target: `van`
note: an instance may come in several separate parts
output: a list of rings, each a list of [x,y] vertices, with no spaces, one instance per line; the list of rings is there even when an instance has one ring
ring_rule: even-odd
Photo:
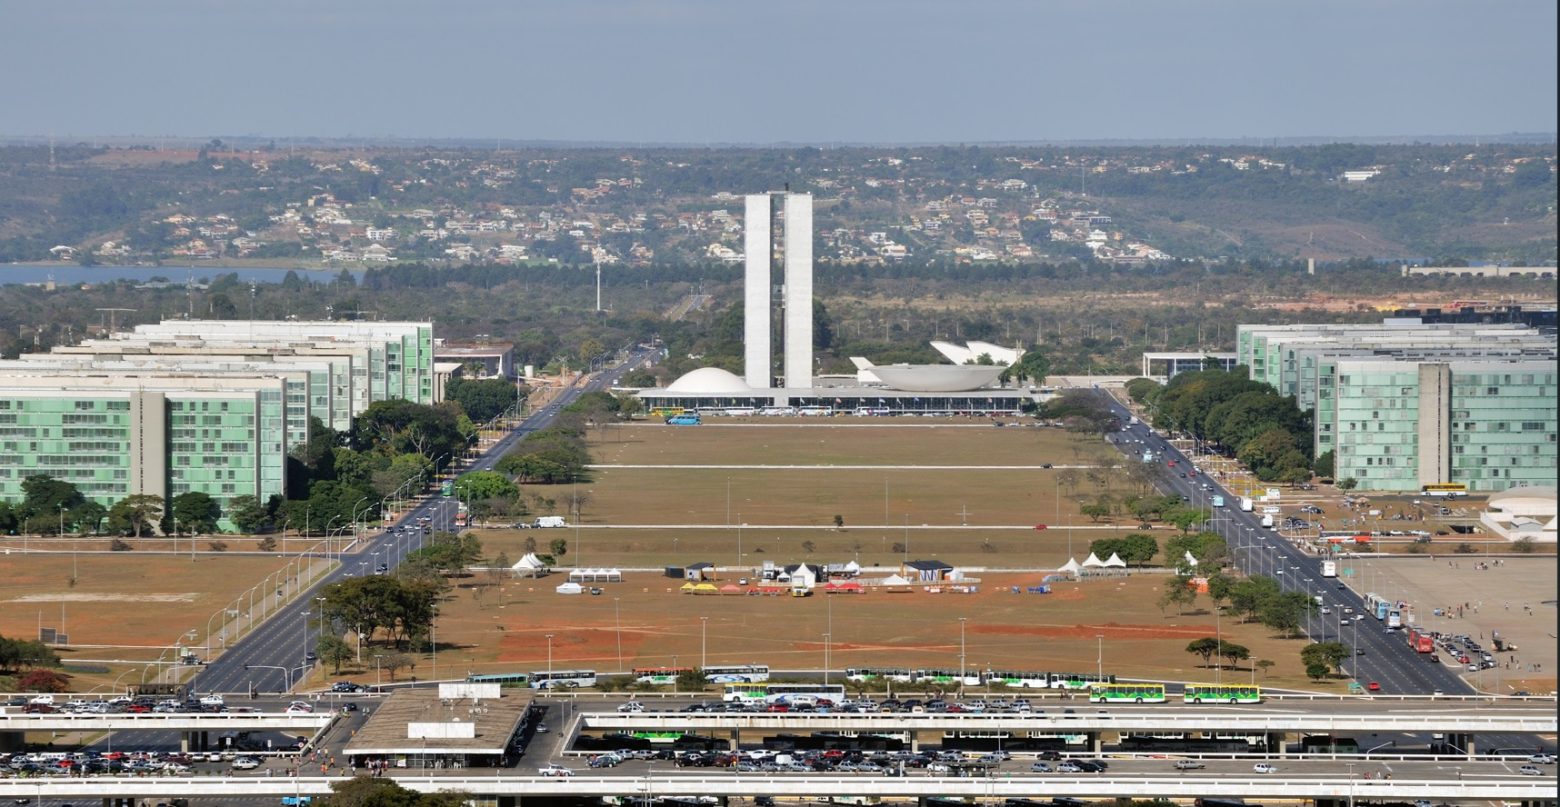
[[[536,519],[532,525],[536,528],[562,528],[567,526],[564,517],[558,516],[541,516]]]

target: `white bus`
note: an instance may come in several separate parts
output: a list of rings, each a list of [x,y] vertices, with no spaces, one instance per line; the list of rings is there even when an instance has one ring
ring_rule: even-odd
[[[596,672],[592,670],[560,670],[554,671],[533,672],[530,677],[529,686],[534,689],[570,689],[595,686],[597,682]]]
[[[706,680],[713,683],[758,682],[764,682],[769,680],[770,671],[767,665],[731,665],[727,666],[710,666],[702,669]]]
[[[873,681],[878,680],[902,683],[910,683],[913,679],[913,671],[909,669],[897,668],[846,668],[846,678],[853,681]]]
[[[833,704],[840,704],[845,698],[845,687],[840,684],[779,683],[729,683],[724,686],[723,700],[727,702],[758,703],[816,704],[825,699]]]
[[[1338,575],[1336,561],[1330,560],[1324,560],[1321,564],[1321,576],[1325,578],[1336,578]]]

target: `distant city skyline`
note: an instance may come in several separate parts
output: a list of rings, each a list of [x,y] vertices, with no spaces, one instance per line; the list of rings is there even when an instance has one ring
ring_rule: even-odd
[[[1378,0],[1124,2],[1069,0],[801,0],[761,3],[724,0],[469,2],[271,0],[241,5],[183,0],[0,0],[0,70],[9,78],[0,94],[0,137],[271,137],[709,144],[1291,140],[1554,132],[1557,127],[1557,4],[1551,0]]]

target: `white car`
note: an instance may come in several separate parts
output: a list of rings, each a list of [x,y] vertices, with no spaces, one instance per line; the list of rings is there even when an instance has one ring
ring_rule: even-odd
[[[565,777],[572,776],[574,772],[569,768],[560,765],[550,764],[538,768],[538,773],[543,776],[548,777]]]
[[[236,770],[251,770],[260,767],[261,763],[257,758],[245,756],[234,759],[231,764],[231,767]]]
[[[644,707],[642,703],[635,701],[628,701],[618,706],[617,711],[621,713],[640,713],[644,711]]]
[[[1529,757],[1528,761],[1532,763],[1541,764],[1556,764],[1556,756],[1548,753],[1537,753]]]
[[[1204,763],[1196,760],[1183,760],[1175,761],[1174,766],[1177,770],[1192,770],[1205,768]]]
[[[1538,776],[1543,774],[1541,769],[1533,765],[1523,765],[1518,769],[1520,774],[1531,776]]]
[[[1272,773],[1276,773],[1278,770],[1277,766],[1267,763],[1259,763],[1254,764],[1253,768],[1254,772],[1263,774]]]

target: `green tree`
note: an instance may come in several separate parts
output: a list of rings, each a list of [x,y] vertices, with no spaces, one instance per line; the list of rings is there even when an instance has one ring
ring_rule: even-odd
[[[316,654],[322,664],[330,664],[333,668],[333,675],[340,673],[343,664],[353,657],[353,649],[339,636],[329,632],[321,634],[316,645]]]
[[[1340,490],[1347,491],[1355,489],[1358,485],[1358,481],[1354,477],[1349,477],[1338,481],[1336,485]]]
[[[454,481],[454,489],[459,498],[472,502],[490,499],[514,499],[518,494],[518,488],[503,474],[491,471],[474,471],[462,475]]]
[[[1178,614],[1184,614],[1184,608],[1194,603],[1196,598],[1196,590],[1192,587],[1189,575],[1179,574],[1167,580],[1164,586],[1158,604],[1161,609],[1169,605],[1176,605]]]
[[[256,496],[245,494],[233,498],[229,504],[229,518],[240,532],[246,534],[253,534],[258,533],[267,521],[267,514],[264,507]]]
[[[161,521],[165,502],[161,496],[150,494],[132,494],[117,502],[110,508],[107,517],[107,531],[123,535],[132,535],[139,539],[144,532],[150,532],[153,524]]]
[[[67,515],[67,522],[72,523],[76,526],[77,530],[84,534],[94,534],[98,532],[108,511],[106,507],[93,500],[86,500],[70,510]]]
[[[1097,523],[1110,515],[1111,508],[1107,505],[1096,503],[1091,503],[1080,506],[1080,513],[1090,518],[1091,522]]]
[[[1325,677],[1336,670],[1344,659],[1348,657],[1348,649],[1341,642],[1315,642],[1302,649],[1300,655],[1302,663],[1306,666],[1308,673],[1313,665],[1320,666],[1323,670],[1322,676],[1311,676],[1315,678]]]
[[[1229,642],[1221,642],[1217,654],[1228,662],[1231,666],[1235,666],[1237,662],[1244,660],[1249,659],[1251,654],[1249,648],[1242,645]]]
[[[1335,450],[1328,450],[1317,457],[1313,464],[1312,469],[1315,475],[1324,479],[1329,479],[1334,475],[1335,461]]]
[[[470,419],[478,423],[485,423],[514,406],[521,399],[523,390],[514,383],[501,378],[472,380],[457,378],[451,380],[446,389],[446,399],[457,402]]]
[[[432,793],[419,793],[401,786],[392,779],[364,776],[357,776],[352,779],[332,784],[332,794],[319,801],[320,807],[460,807],[471,798],[465,793],[449,790]]]
[[[171,511],[181,530],[186,530],[195,534],[207,533],[216,531],[218,522],[222,515],[220,504],[205,492],[189,491],[174,497]]]
[[[1204,667],[1211,666],[1211,658],[1220,651],[1220,641],[1213,637],[1205,637],[1194,640],[1187,645],[1186,652],[1203,657]]]
[[[568,543],[566,539],[562,538],[556,538],[549,542],[550,554],[556,558],[562,558],[567,553],[568,547]]]
[[[45,475],[32,475],[22,480],[23,500],[17,510],[17,519],[28,525],[29,531],[53,533],[59,529],[59,518],[62,510],[68,512],[84,503],[86,499],[74,484]],[[52,524],[45,523],[45,519],[52,520]]]
[[[1263,677],[1265,678],[1269,669],[1276,665],[1274,661],[1266,659],[1259,659],[1254,663],[1254,667],[1262,671]]]

